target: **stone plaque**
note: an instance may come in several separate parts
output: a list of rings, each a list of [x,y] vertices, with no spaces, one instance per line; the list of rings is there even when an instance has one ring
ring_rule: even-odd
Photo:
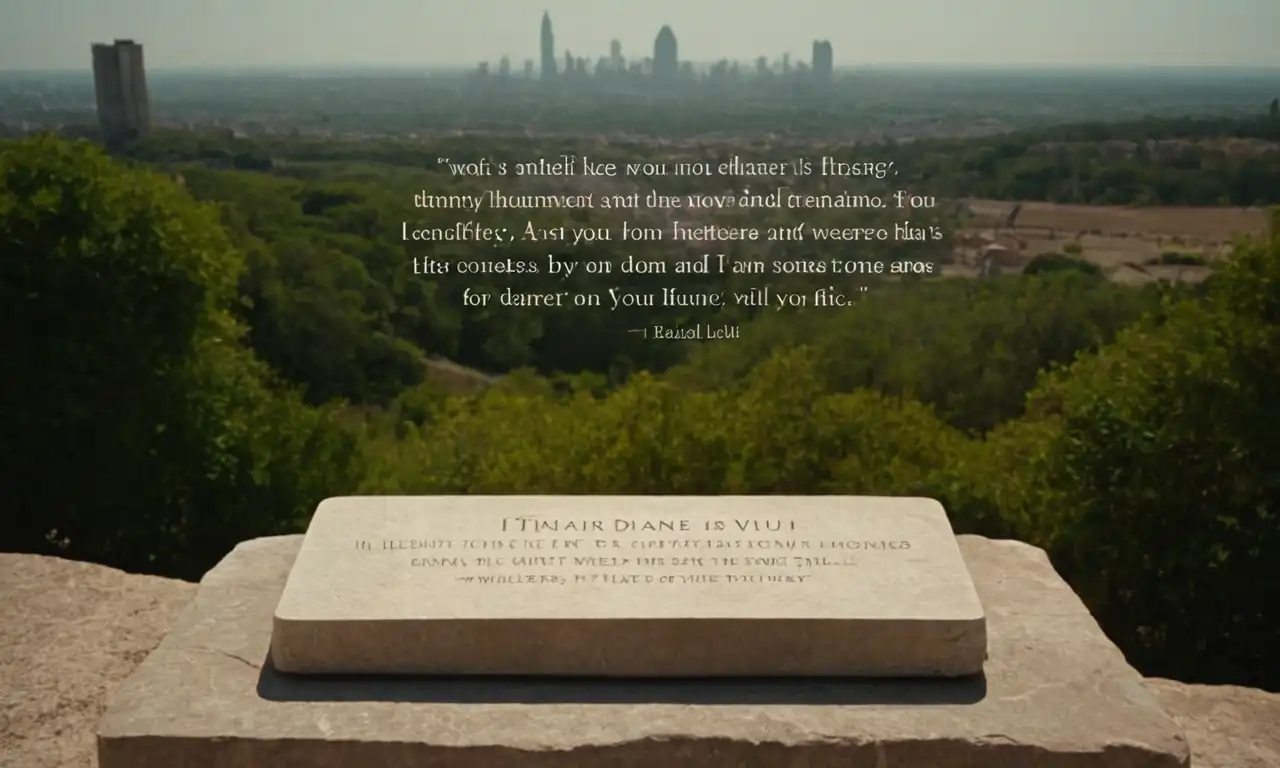
[[[937,501],[915,498],[839,497],[495,497],[347,497],[326,500],[318,507],[275,613],[271,645],[273,664],[284,673],[350,673],[698,677],[741,676],[808,676],[945,677],[981,673],[986,652],[985,615],[944,511]]]

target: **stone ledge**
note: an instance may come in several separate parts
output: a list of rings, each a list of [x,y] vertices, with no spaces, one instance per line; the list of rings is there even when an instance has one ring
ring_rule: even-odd
[[[960,545],[988,617],[990,655],[984,679],[947,681],[689,681],[677,682],[493,680],[335,681],[290,678],[272,670],[268,657],[273,612],[302,537],[290,536],[244,542],[208,574],[176,628],[111,698],[98,732],[101,768],[217,768],[230,765],[311,768],[376,765],[394,768],[427,764],[441,768],[616,768],[877,766],[1080,768],[1088,766],[1162,768],[1189,765],[1188,746],[1177,724],[1168,717],[1040,550],[1020,543],[961,536]]]
[[[1231,685],[1216,686],[1188,684],[1150,677],[1145,683],[1163,707],[1185,730],[1192,752],[1192,768],[1275,768],[1280,765],[1280,694]]]
[[[30,554],[0,554],[0,766],[7,768],[83,768],[96,765],[94,733],[110,692],[138,667],[174,624],[197,590],[196,584],[159,577],[132,574],[95,564]]]

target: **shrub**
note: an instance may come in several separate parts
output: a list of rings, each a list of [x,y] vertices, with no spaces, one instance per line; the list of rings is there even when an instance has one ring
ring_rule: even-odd
[[[1077,258],[1064,254],[1050,253],[1038,255],[1027,264],[1023,271],[1024,276],[1066,271],[1075,271],[1094,276],[1101,276],[1102,272],[1099,266],[1083,259]]]

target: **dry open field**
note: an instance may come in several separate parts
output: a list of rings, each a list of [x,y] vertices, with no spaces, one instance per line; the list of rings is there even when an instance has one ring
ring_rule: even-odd
[[[1129,284],[1159,280],[1200,281],[1209,275],[1209,267],[1162,264],[1162,255],[1172,252],[1192,255],[1210,262],[1226,254],[1236,237],[1265,233],[1269,217],[1264,209],[1201,207],[1139,207],[1064,205],[1036,202],[1024,203],[1011,227],[1002,226],[1015,206],[1015,202],[973,199],[964,201],[972,217],[958,236],[969,243],[984,236],[1010,249],[1000,260],[1002,271],[1018,270],[1038,254],[1066,252],[1099,265],[1111,279]],[[956,261],[945,273],[958,276],[976,274],[973,248],[958,248]]]
[[[1084,232],[1113,235],[1160,235],[1213,243],[1227,242],[1239,235],[1263,233],[1267,226],[1267,211],[1258,208],[1182,207],[1141,207],[1066,205],[1037,202],[1023,203],[1015,224],[1019,228],[1054,230],[1064,234]],[[1006,217],[1016,204],[1006,201],[972,199],[965,201],[971,212],[989,226]]]
[[[439,382],[447,392],[459,394],[468,394],[482,390],[493,384],[499,378],[442,358],[433,358],[426,361],[427,373],[427,378]]]

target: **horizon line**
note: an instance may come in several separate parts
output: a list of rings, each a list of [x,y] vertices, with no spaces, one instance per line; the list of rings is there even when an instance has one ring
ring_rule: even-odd
[[[1165,70],[1228,70],[1267,73],[1280,73],[1280,64],[1129,62],[1084,63],[1038,62],[903,62],[881,61],[834,66],[834,71],[911,69],[952,70],[1062,70],[1079,72]],[[402,63],[262,64],[244,65],[224,64],[169,67],[148,67],[147,72],[158,74],[180,74],[202,72],[257,72],[361,70],[404,71],[474,71],[482,62],[470,63],[432,63],[414,64]],[[0,68],[0,74],[92,74],[92,66],[57,68]],[[696,65],[715,65],[723,61],[752,64],[758,57],[744,59],[686,60]],[[803,58],[796,58],[795,63],[803,62]],[[522,74],[513,70],[513,77]]]

